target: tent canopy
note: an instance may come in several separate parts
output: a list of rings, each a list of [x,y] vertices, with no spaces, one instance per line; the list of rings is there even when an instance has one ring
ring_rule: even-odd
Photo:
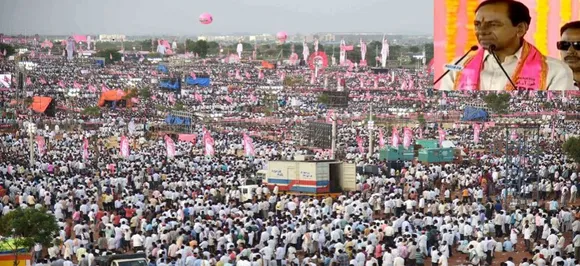
[[[34,95],[32,104],[30,106],[31,109],[36,112],[40,113],[44,113],[52,101],[52,99],[51,97],[41,96],[35,96]]]
[[[102,93],[100,97],[98,102],[98,106],[102,106],[101,107],[105,105],[105,102],[110,101],[114,102],[118,101],[123,100],[126,94],[123,90],[110,90]],[[130,105],[131,101],[127,101],[127,105]]]

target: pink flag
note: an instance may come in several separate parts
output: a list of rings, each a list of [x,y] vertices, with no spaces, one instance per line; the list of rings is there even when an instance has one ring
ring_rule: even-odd
[[[245,133],[243,133],[243,143],[245,154],[248,158],[249,157],[255,156],[255,152],[253,144],[253,140]]]
[[[176,151],[175,144],[174,142],[169,136],[165,135],[165,140],[167,156],[169,158],[171,158],[175,157]]]
[[[95,92],[97,91],[97,88],[92,85],[89,85],[88,88],[89,91],[94,93]]]
[[[120,141],[120,154],[121,156],[126,158],[127,157],[130,155],[129,142],[126,136],[122,135]]]
[[[236,79],[241,80],[242,78],[240,74],[240,70],[238,69],[236,69],[235,72],[235,77]]]
[[[405,149],[408,149],[410,146],[412,142],[413,133],[411,129],[407,127],[405,127],[404,130],[403,145]]]
[[[256,102],[257,101],[257,97],[253,94],[251,94],[250,97],[250,101],[252,102]]]
[[[48,84],[47,83],[45,79],[44,78],[40,78],[39,82],[44,85]]]
[[[233,99],[229,96],[225,96],[225,100],[230,104],[234,103],[233,102]]]
[[[392,139],[391,143],[392,147],[397,148],[398,148],[400,140],[399,134],[397,129],[394,125],[392,132],[392,136],[391,139]]]
[[[175,95],[172,93],[170,93],[168,97],[168,101],[172,104],[174,104],[176,100],[175,99]]]
[[[102,84],[101,89],[102,92],[106,92],[110,90],[109,89],[105,84]]]
[[[88,145],[88,140],[89,139],[85,138],[83,140],[82,152],[82,156],[85,161],[88,160],[89,156]]]
[[[259,80],[264,79],[264,75],[262,70],[259,70],[258,77]]]
[[[480,133],[481,129],[481,125],[476,123],[473,126],[474,133],[473,138],[475,144],[479,144]]]
[[[514,141],[518,139],[518,135],[516,131],[514,129],[511,133],[510,138],[513,142]]]
[[[32,85],[32,82],[30,77],[27,77],[26,82],[26,86],[28,86]]]
[[[374,78],[374,88],[376,89],[378,88],[379,78],[380,77],[376,76]]]
[[[195,72],[190,72],[190,76],[194,79],[196,79],[196,76]]]
[[[195,92],[194,95],[194,99],[199,102],[203,102],[203,98],[202,95],[198,94],[200,93]]]
[[[80,84],[75,81],[74,80],[73,86],[74,88],[78,88],[77,89],[82,87]]]
[[[382,150],[384,148],[385,144],[383,129],[381,128],[379,128],[379,146]]]
[[[363,139],[359,136],[361,135],[357,135],[356,138],[357,146],[358,144],[359,153],[364,154],[365,151],[364,150]]]
[[[215,154],[214,145],[214,140],[211,136],[210,132],[208,130],[204,129],[205,133],[204,134],[203,141],[204,139],[205,152],[204,150],[205,156],[211,157]]]
[[[445,140],[446,136],[446,133],[444,129],[440,127],[438,130],[439,136],[439,142],[440,146]]]
[[[326,123],[332,123],[332,121],[334,114],[334,110],[330,109],[328,111],[327,109],[326,119]]]
[[[250,73],[246,71],[245,70],[245,75],[247,79],[250,79],[251,77]]]
[[[64,82],[61,80],[58,82],[58,85],[59,87],[64,88],[65,86]]]
[[[45,138],[42,136],[36,136],[36,140],[38,151],[41,158],[46,152],[46,147]]]

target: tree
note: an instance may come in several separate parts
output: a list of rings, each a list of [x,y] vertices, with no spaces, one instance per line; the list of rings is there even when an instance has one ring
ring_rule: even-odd
[[[329,102],[329,98],[327,94],[323,93],[318,96],[318,102],[322,104],[328,104]]]
[[[153,50],[152,40],[150,39],[149,39],[139,42],[139,46],[140,45],[142,50],[144,51],[148,51]]]
[[[14,47],[8,44],[2,43],[0,43],[0,53],[3,53],[5,49],[6,51],[6,57],[8,57],[14,54],[15,54],[16,51]]]
[[[144,87],[139,90],[139,97],[144,100],[146,100],[150,98],[151,96],[151,91],[148,87]]]
[[[580,163],[580,137],[570,137],[563,145],[563,150],[567,155],[568,156],[575,161],[575,162]]]
[[[498,94],[489,94],[485,96],[484,96],[483,100],[492,111],[497,114],[503,114],[507,113],[509,107],[509,103],[511,98],[510,94],[506,93],[502,93]]]
[[[417,122],[422,126],[424,126],[426,124],[426,120],[423,114],[421,113],[419,113],[417,117]]]
[[[95,55],[95,57],[100,57],[105,58],[106,63],[109,64],[114,62],[121,61],[122,55],[116,50],[118,49],[108,49],[97,52]]]
[[[97,106],[91,106],[84,108],[81,113],[84,115],[94,117],[98,117],[101,115],[101,111],[99,107]]]
[[[199,54],[200,57],[206,57],[208,53],[209,49],[209,44],[207,41],[203,40],[194,41],[189,39],[186,40],[186,45],[187,51]]]
[[[420,52],[421,50],[421,48],[417,46],[412,46],[408,48],[410,49],[409,50],[410,52],[415,54]]]
[[[36,243],[40,243],[44,246],[50,245],[59,229],[55,217],[51,214],[47,213],[46,209],[26,208],[27,209],[17,208],[0,218],[0,235],[5,236],[9,236],[12,238],[5,238],[1,241],[12,249],[15,257],[14,266],[18,265],[17,256],[23,248],[27,251],[33,248]]]

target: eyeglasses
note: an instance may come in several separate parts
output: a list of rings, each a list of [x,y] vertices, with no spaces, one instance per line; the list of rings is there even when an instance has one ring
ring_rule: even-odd
[[[573,47],[575,50],[580,51],[580,41],[571,42],[569,41],[561,41],[557,42],[557,49],[561,51],[568,51],[570,47]]]

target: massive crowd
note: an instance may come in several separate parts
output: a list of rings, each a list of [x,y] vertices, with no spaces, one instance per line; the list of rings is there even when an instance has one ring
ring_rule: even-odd
[[[211,265],[269,266],[296,265],[372,266],[488,264],[502,262],[506,265],[577,265],[580,252],[580,211],[577,205],[578,165],[563,154],[560,143],[568,137],[579,134],[580,124],[564,117],[576,114],[577,98],[564,95],[512,94],[509,111],[532,116],[541,124],[540,136],[524,140],[542,151],[538,154],[507,157],[488,148],[509,137],[503,128],[491,126],[484,128],[477,144],[473,141],[474,126],[457,121],[465,105],[482,105],[481,94],[441,93],[429,91],[427,71],[397,69],[378,75],[367,69],[330,69],[310,84],[311,71],[300,66],[260,71],[254,63],[229,64],[196,60],[187,64],[166,62],[170,73],[159,73],[156,64],[129,61],[98,67],[90,59],[66,61],[58,57],[31,60],[38,65],[28,73],[30,80],[25,87],[28,96],[49,96],[58,104],[58,111],[53,118],[26,109],[13,118],[3,114],[3,124],[17,123],[20,127],[14,132],[7,131],[0,136],[0,206],[3,216],[15,208],[45,208],[54,214],[60,228],[52,246],[34,246],[35,265],[92,266],[96,256],[115,253],[144,252],[152,265],[204,266]],[[326,121],[328,109],[318,101],[321,89],[335,87],[338,78],[346,80],[344,86],[351,89],[349,107],[339,111],[338,148],[343,160],[360,166],[377,165],[380,170],[377,174],[357,173],[357,190],[337,196],[309,197],[282,193],[278,187],[259,186],[249,200],[242,200],[241,186],[272,160],[290,160],[301,154],[313,154],[319,159],[329,159],[329,151],[302,146],[301,125],[306,121]],[[370,130],[363,122],[372,104],[376,118],[391,122],[377,123],[387,137],[391,135],[391,126],[411,128],[417,138],[440,138],[439,129],[445,130],[447,139],[465,153],[464,160],[442,164],[422,164],[415,161],[402,162],[402,167],[394,167],[379,159],[379,130],[374,130],[375,149],[367,156]],[[198,120],[186,132],[197,136],[194,140],[176,141],[176,157],[167,157],[165,142],[153,132],[129,129],[130,123],[140,128],[163,124],[166,114],[179,103],[192,112],[219,115],[208,120]],[[139,97],[132,108],[103,108],[98,116],[87,115],[83,110],[96,104],[103,89],[150,89],[150,98]],[[208,74],[213,82],[209,87],[183,85],[180,96],[158,87],[158,81],[174,73]],[[29,135],[26,124],[31,122],[39,125],[35,134],[46,138],[46,151],[36,150],[33,162],[29,156]],[[243,132],[250,133],[253,139],[255,157],[240,156]],[[2,107],[21,110],[13,89],[4,89]],[[215,141],[213,156],[205,156],[202,138],[207,129]],[[129,157],[120,156],[118,139],[123,135],[131,140]],[[17,71],[12,61],[0,61],[0,69],[13,74]],[[283,77],[298,76],[306,82],[283,86]],[[421,111],[426,119],[425,125],[410,121]],[[84,139],[90,140],[87,157],[83,156]],[[510,257],[493,261],[505,253]]]

